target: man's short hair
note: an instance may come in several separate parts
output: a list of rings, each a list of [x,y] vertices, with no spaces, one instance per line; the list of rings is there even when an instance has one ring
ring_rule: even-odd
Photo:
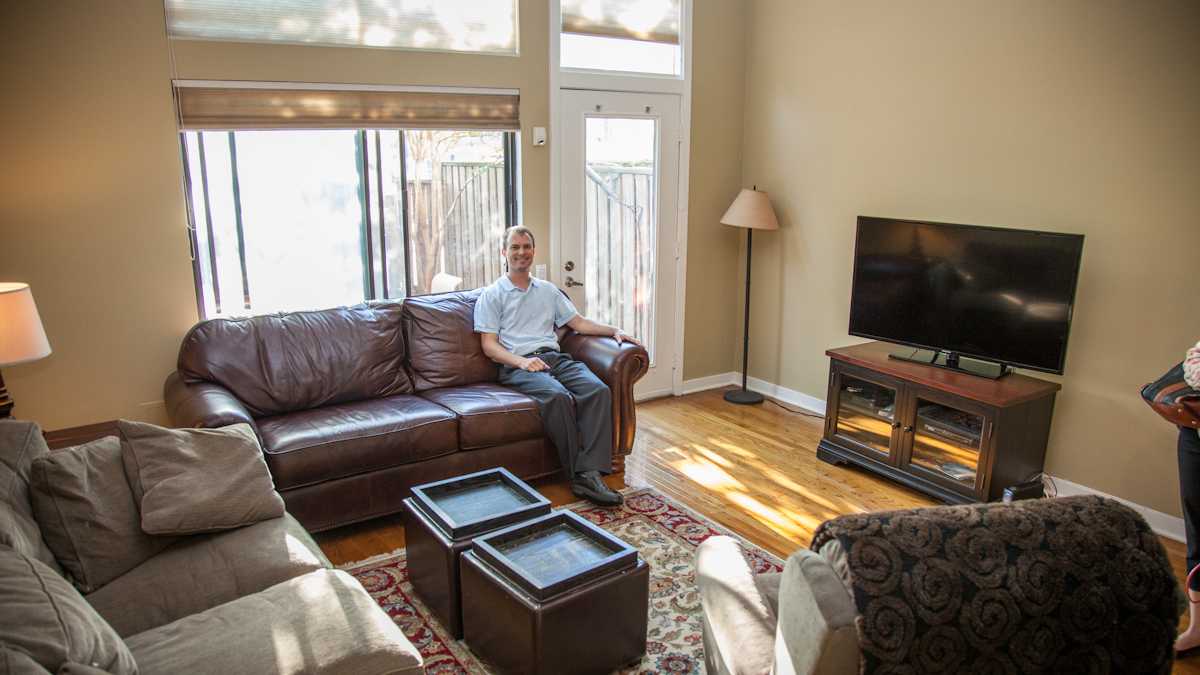
[[[516,235],[526,235],[530,240],[532,246],[536,247],[536,240],[531,230],[523,225],[516,225],[506,229],[503,240],[503,246],[506,251],[511,242],[511,238]]]

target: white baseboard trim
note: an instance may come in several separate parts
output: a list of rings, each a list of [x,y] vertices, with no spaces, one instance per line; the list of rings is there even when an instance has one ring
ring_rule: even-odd
[[[801,408],[806,411],[824,416],[826,408],[825,400],[754,377],[749,377],[747,383],[750,389],[783,403]],[[685,395],[728,386],[738,386],[741,382],[741,374],[736,372],[726,372],[699,378],[690,379],[683,382],[682,394]]]
[[[1054,482],[1059,496],[1088,495],[1094,495],[1113,499],[1131,508],[1141,514],[1146,520],[1153,531],[1162,536],[1181,542],[1186,540],[1184,522],[1182,518],[1170,515],[1106,493],[1054,476],[1050,476]]]
[[[787,404],[798,407],[806,411],[823,416],[826,411],[826,401],[810,395],[753,377],[748,377],[748,387],[752,390]]]
[[[740,383],[740,374],[733,372],[727,372],[698,378],[684,380],[682,384],[682,394],[685,395],[736,384]]]

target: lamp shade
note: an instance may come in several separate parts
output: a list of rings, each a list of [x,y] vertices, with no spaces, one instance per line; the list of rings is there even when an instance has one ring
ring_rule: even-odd
[[[0,366],[14,365],[44,358],[52,352],[46,336],[29,285],[22,283],[0,283]]]
[[[767,193],[749,189],[742,189],[734,201],[720,220],[721,224],[744,228],[768,230],[775,230],[779,228],[778,222]]]

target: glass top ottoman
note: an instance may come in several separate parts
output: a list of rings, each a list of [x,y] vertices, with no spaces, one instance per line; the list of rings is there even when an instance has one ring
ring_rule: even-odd
[[[648,617],[649,566],[630,545],[570,511],[562,510],[478,537],[461,558],[463,637],[474,652],[505,671],[536,673],[606,673],[639,660],[645,651]]]
[[[460,554],[469,547],[472,537],[549,513],[550,502],[528,485],[503,468],[496,468],[412,487],[413,496],[404,500],[407,564],[413,589],[450,633],[457,638],[462,638],[461,605],[459,587]]]

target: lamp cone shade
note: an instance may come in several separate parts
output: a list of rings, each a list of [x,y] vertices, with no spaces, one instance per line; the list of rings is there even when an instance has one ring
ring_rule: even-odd
[[[9,366],[36,360],[43,358],[52,352],[46,336],[29,285],[22,283],[0,283],[0,366]]]
[[[777,230],[779,225],[767,193],[743,188],[720,220],[722,224],[738,227],[765,230]]]

